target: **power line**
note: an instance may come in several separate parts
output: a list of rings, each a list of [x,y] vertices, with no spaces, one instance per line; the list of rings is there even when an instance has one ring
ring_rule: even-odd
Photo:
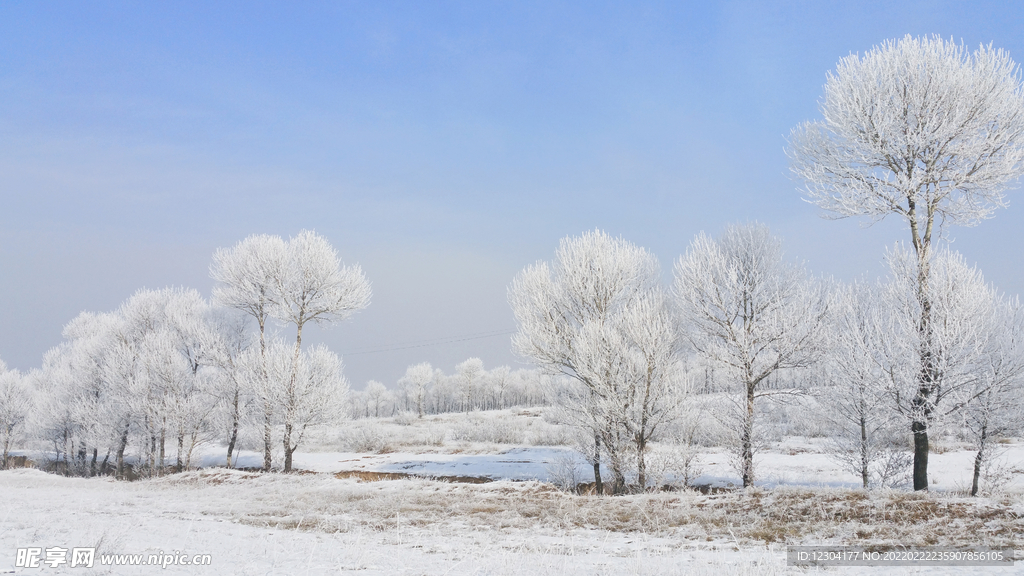
[[[495,337],[506,335],[510,335],[516,332],[515,330],[506,330],[504,331],[492,331],[459,336],[455,336],[437,339],[413,341],[405,343],[395,344],[384,347],[357,349],[353,351],[341,354],[344,356],[349,356],[403,350],[427,347]]]

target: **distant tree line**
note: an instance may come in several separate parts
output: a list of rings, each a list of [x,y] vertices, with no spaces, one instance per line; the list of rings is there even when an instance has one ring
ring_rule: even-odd
[[[553,377],[537,369],[511,369],[507,366],[500,366],[487,371],[479,358],[471,358],[456,365],[454,374],[447,374],[425,362],[408,367],[393,389],[376,380],[368,381],[363,391],[354,391],[349,396],[350,412],[354,418],[390,417],[402,412],[408,412],[420,416],[447,413],[550,405],[551,391],[555,388]]]

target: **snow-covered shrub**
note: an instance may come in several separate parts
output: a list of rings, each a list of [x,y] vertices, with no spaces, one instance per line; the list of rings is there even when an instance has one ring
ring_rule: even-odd
[[[571,444],[571,439],[564,426],[550,423],[545,420],[537,418],[531,418],[527,424],[527,443],[534,446],[564,446]]]
[[[363,453],[385,453],[393,451],[393,438],[379,427],[375,426],[358,426],[347,430],[342,434],[340,440],[343,446],[349,451]]]
[[[649,478],[649,486],[658,489],[663,487],[680,488],[691,485],[692,481],[704,472],[701,463],[699,447],[693,444],[671,443],[661,443],[651,447],[647,457],[647,467]]]
[[[552,458],[551,462],[547,465],[547,469],[551,482],[561,490],[567,492],[574,491],[581,480],[586,464],[579,453],[575,451],[565,451]]]
[[[788,436],[799,436],[811,438],[824,438],[830,436],[832,432],[828,421],[820,416],[823,409],[816,398],[797,389],[793,389],[774,395],[768,396],[762,407],[762,417],[767,431],[766,436],[772,441],[779,441]]]
[[[451,440],[467,442],[488,442],[502,444],[525,444],[526,431],[524,426],[521,422],[499,418],[484,418],[475,413],[449,430]]]
[[[394,423],[403,426],[409,426],[416,422],[417,418],[416,414],[410,411],[404,411],[395,415],[393,419]]]

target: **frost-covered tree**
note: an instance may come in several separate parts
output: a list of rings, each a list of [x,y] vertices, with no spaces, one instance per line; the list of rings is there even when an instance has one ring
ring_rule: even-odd
[[[375,380],[370,380],[367,384],[364,390],[365,399],[368,413],[371,407],[374,417],[380,417],[382,408],[386,408],[389,398],[389,392],[384,384]]]
[[[242,353],[253,344],[247,330],[246,315],[230,308],[213,308],[211,312],[210,320],[214,338],[209,349],[211,364],[218,372],[218,377],[211,383],[210,392],[219,398],[217,410],[213,417],[215,428],[219,429],[226,445],[226,467],[231,468],[239,443],[239,438],[243,424],[250,415],[255,398],[246,387],[242,373],[244,368],[240,363]]]
[[[679,358],[679,342],[677,324],[662,290],[656,286],[627,303],[608,321],[588,324],[582,331],[577,346],[581,359],[578,364],[581,375],[594,384],[580,401],[588,407],[587,414],[603,425],[602,443],[615,448],[607,450],[616,485],[625,481],[621,472],[627,468],[624,458],[633,457],[638,486],[642,489],[647,486],[646,457],[648,444],[663,425],[675,419],[685,395],[684,376]]]
[[[263,234],[249,236],[230,249],[219,248],[214,254],[210,270],[211,277],[218,283],[213,290],[213,303],[239,310],[255,319],[258,327],[260,358],[264,356],[267,339],[267,322],[271,315],[281,304],[281,297],[278,291],[284,280],[287,256],[287,245],[281,237]],[[264,457],[263,470],[270,471],[272,464],[272,424],[274,417],[271,398],[261,397],[263,416],[263,439]],[[255,385],[251,389],[268,391],[267,385]],[[265,373],[265,368],[261,368],[251,377],[260,377],[260,370]]]
[[[837,287],[829,328],[823,336],[827,345],[818,373],[822,384],[815,391],[830,431],[826,446],[831,456],[861,478],[863,487],[896,485],[902,482],[909,470],[910,454],[901,441],[905,433],[904,419],[893,406],[887,394],[889,378],[885,341],[893,337],[890,323],[892,311],[885,306],[881,288],[862,282]]]
[[[216,339],[215,328],[210,322],[208,304],[192,289],[139,290],[114,312],[101,314],[82,313],[64,327],[65,342],[45,354],[42,369],[32,375],[31,382],[39,389],[41,401],[37,411],[40,435],[53,443],[58,456],[58,465],[68,472],[85,473],[87,456],[91,453],[88,474],[104,473],[111,454],[115,454],[118,478],[126,476],[125,457],[132,439],[140,439],[145,465],[135,471],[159,475],[165,461],[167,440],[177,443],[176,463],[179,470],[189,466],[193,448],[208,437],[210,416],[219,400],[211,391],[217,381],[211,348]],[[97,470],[99,450],[107,452]]]
[[[920,348],[922,307],[918,293],[916,257],[910,251],[897,247],[887,255],[892,272],[883,295],[894,317],[885,354],[889,357],[890,396],[909,422],[920,421],[930,427],[937,421],[963,423],[977,447],[977,473],[986,458],[988,439],[1013,429],[1012,418],[1017,411],[1024,360],[1022,356],[1020,311],[1016,303],[1008,301],[987,284],[978,268],[968,266],[963,256],[947,249],[935,251],[930,260],[931,276],[927,292],[932,325],[929,336],[930,353],[927,359],[934,373],[934,390],[925,403],[917,402],[922,359],[907,363],[907,357]]]
[[[16,370],[8,370],[6,365],[0,360],[0,444],[2,444],[2,465],[4,469],[8,468],[10,451],[25,432],[25,425],[32,408],[32,396],[31,392],[24,382],[24,376]]]
[[[307,323],[332,324],[346,319],[370,304],[371,288],[359,265],[343,266],[336,251],[326,239],[312,231],[304,230],[287,242],[284,273],[279,277],[275,292],[277,305],[271,309],[271,316],[296,327],[296,350],[301,347],[302,330]]]
[[[85,467],[84,461],[91,451],[89,474],[106,473],[111,452],[116,450],[117,476],[124,477],[124,457],[133,423],[134,399],[123,379],[135,374],[131,365],[114,364],[121,356],[125,333],[124,319],[116,313],[98,314],[83,312],[64,327],[63,334],[65,341],[44,355],[42,368],[29,378],[38,393],[39,403],[35,415],[37,434],[54,446],[58,463],[68,473]],[[102,463],[96,462],[100,448],[106,450]]]
[[[329,324],[341,321],[369,305],[371,293],[370,285],[358,265],[342,266],[337,253],[325,238],[310,231],[303,231],[287,242],[285,274],[279,278],[277,289],[278,301],[271,315],[296,327],[296,337],[293,353],[293,373],[286,383],[285,395],[290,405],[297,392],[300,363],[302,333],[306,323]],[[284,420],[284,472],[290,472],[292,465],[292,435],[297,424],[286,414]]]
[[[510,388],[512,387],[511,370],[509,366],[500,366],[489,371],[487,379],[490,399],[490,406],[494,408],[501,409],[509,407],[512,404],[508,404]]]
[[[832,217],[866,216],[876,221],[893,214],[907,222],[916,259],[916,292],[921,314],[918,323],[918,386],[913,400],[919,417],[911,423],[915,444],[913,481],[915,490],[927,489],[928,407],[939,392],[940,370],[933,364],[932,303],[928,300],[932,243],[943,224],[975,225],[1005,205],[1004,191],[1024,172],[1024,96],[1018,67],[1004,51],[982,46],[972,53],[963,46],[937,37],[915,38],[909,36],[897,41],[888,41],[862,55],[847,56],[828,77],[820,109],[824,119],[799,125],[791,135],[789,153],[794,174],[806,183],[806,196]]]
[[[404,375],[399,379],[398,384],[400,388],[405,392],[406,398],[410,400],[415,407],[418,417],[422,418],[424,414],[424,409],[428,393],[429,393],[436,380],[436,374],[430,363],[424,362],[408,367]]]
[[[755,424],[755,399],[778,391],[764,389],[769,377],[781,370],[807,367],[815,360],[828,308],[828,296],[821,284],[810,279],[803,267],[783,260],[781,240],[771,235],[767,226],[759,224],[730,225],[717,241],[702,233],[695,238],[687,252],[676,264],[673,292],[682,316],[682,325],[687,339],[696,352],[725,371],[737,386],[741,395],[737,447],[740,470],[744,487],[752,486],[754,480]]]
[[[39,434],[53,444],[57,457],[57,466],[68,473],[81,471],[87,451],[92,450],[90,473],[96,473],[97,449],[106,447],[107,453],[100,468],[101,473],[105,471],[111,451],[116,453],[116,473],[119,478],[125,477],[125,455],[132,435],[140,430],[139,415],[146,413],[152,415],[157,408],[154,398],[149,392],[143,353],[143,342],[146,331],[130,324],[119,311],[105,314],[82,313],[63,328],[65,341],[45,354],[42,369],[32,378],[41,400],[37,416]]]
[[[336,252],[325,238],[311,231],[303,231],[286,242],[279,237],[263,235],[249,237],[230,250],[217,250],[210,274],[220,283],[214,293],[214,300],[220,304],[241,310],[257,319],[260,331],[261,357],[266,351],[265,321],[270,318],[295,327],[296,337],[292,355],[292,376],[284,381],[268,381],[251,387],[269,395],[261,397],[264,410],[264,469],[270,470],[272,462],[271,436],[275,399],[270,395],[274,385],[283,385],[284,405],[291,403],[297,393],[303,329],[308,323],[325,324],[339,322],[369,304],[371,289],[359,266],[343,266]],[[280,421],[283,425],[284,471],[291,471],[292,437],[297,425],[285,413]],[[250,372],[250,379],[260,375]]]
[[[992,316],[996,307],[996,294],[985,282],[979,270],[968,266],[962,256],[947,249],[935,251],[929,257],[930,276],[926,293],[921,297],[917,255],[897,245],[888,255],[890,278],[882,295],[892,315],[884,355],[888,362],[889,393],[897,408],[912,425],[912,431],[927,430],[935,421],[945,421],[971,403],[977,393],[974,388],[978,378],[978,364],[983,360],[993,327]],[[915,431],[914,489],[919,489],[916,477],[921,459]],[[922,397],[920,374],[929,371],[930,394]],[[925,305],[931,326],[926,334],[920,331]],[[925,347],[929,350],[925,357],[914,353]]]
[[[151,474],[159,474],[164,464],[168,434],[176,445],[175,467],[179,471],[189,466],[192,451],[208,434],[209,417],[217,402],[217,396],[209,391],[212,375],[207,373],[215,362],[214,346],[216,339],[211,325],[209,304],[194,290],[169,288],[160,290],[140,290],[125,302],[117,312],[124,321],[120,337],[124,346],[121,350],[134,356],[130,359],[138,371],[134,380],[136,413],[142,416],[142,424],[148,437],[147,462]]]
[[[961,396],[966,402],[963,412],[963,423],[975,447],[972,479],[971,496],[979,494],[982,471],[992,458],[992,440],[1002,435],[1012,435],[1024,429],[1024,309],[1017,300],[999,297],[994,300],[994,306],[987,318],[989,325],[987,342],[981,358],[975,365],[973,372],[975,378],[972,384]]]
[[[339,421],[344,413],[344,405],[349,386],[342,373],[342,363],[339,357],[321,344],[301,352],[296,360],[293,349],[277,338],[268,343],[266,355],[268,377],[267,381],[272,390],[266,393],[278,401],[277,410],[285,427],[283,439],[284,447],[284,472],[291,471],[294,453],[302,441],[309,427]]]
[[[639,449],[638,462],[642,462],[644,448],[654,428],[644,425],[661,418],[669,394],[660,391],[673,385],[675,331],[645,333],[641,323],[666,312],[658,295],[659,266],[655,257],[643,249],[597,230],[561,240],[552,263],[540,262],[519,272],[509,290],[509,301],[519,329],[513,337],[514,350],[550,374],[565,374],[577,384],[561,397],[573,423],[590,431],[593,439],[592,449],[587,450],[595,475],[598,493],[604,491],[600,468],[602,450],[607,453],[614,478],[614,492],[625,490],[626,459],[629,448]],[[644,387],[650,385],[659,392],[645,395]]]
[[[629,385],[626,389],[627,402],[613,400],[612,405],[621,410],[623,426],[632,442],[640,488],[645,490],[648,482],[646,456],[649,442],[656,439],[662,428],[680,419],[690,390],[690,382],[680,358],[680,343],[678,321],[663,289],[659,286],[634,302],[622,319],[620,326],[628,343],[628,363]]]
[[[475,400],[479,392],[479,388],[485,372],[482,360],[478,358],[470,358],[456,365],[456,371],[455,376],[459,393],[459,401],[464,412],[468,413],[471,409],[475,407]]]
[[[297,362],[294,358],[294,347],[277,338],[269,338],[263,351],[253,346],[242,351],[237,360],[238,376],[245,388],[255,397],[270,403],[274,416],[273,427],[291,421],[292,431],[285,449],[285,462],[290,464],[309,427],[337,422],[343,417],[349,392],[348,384],[344,377],[340,358],[321,345],[301,352]],[[283,435],[276,438],[283,445]]]

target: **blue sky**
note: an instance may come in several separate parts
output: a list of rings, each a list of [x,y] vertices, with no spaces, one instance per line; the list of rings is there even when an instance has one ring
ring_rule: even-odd
[[[305,228],[326,235],[347,262],[359,262],[375,287],[371,308],[312,337],[342,354],[355,389],[374,377],[392,386],[408,364],[427,360],[449,372],[462,359],[479,355],[487,365],[516,364],[506,335],[386,352],[376,350],[515,329],[504,292],[515,273],[537,259],[549,259],[561,237],[597,227],[653,250],[666,273],[699,230],[716,234],[728,223],[757,219],[784,238],[787,253],[819,273],[847,279],[880,273],[884,248],[909,235],[896,219],[863,229],[858,221],[826,221],[801,196],[786,170],[785,137],[799,122],[814,119],[826,74],[840,58],[906,34],[937,34],[975,46],[989,42],[1024,62],[1024,14],[1008,2],[772,2],[572,3],[550,2],[112,3],[0,3],[0,358],[19,370],[38,366],[66,322],[83,310],[112,310],[140,287],[189,286],[209,295],[208,265],[213,251],[257,232],[290,236]],[[1013,191],[1010,206],[976,228],[951,228],[954,245],[1002,290],[1017,295],[1024,285],[1017,254],[1022,240],[1020,191]]]

